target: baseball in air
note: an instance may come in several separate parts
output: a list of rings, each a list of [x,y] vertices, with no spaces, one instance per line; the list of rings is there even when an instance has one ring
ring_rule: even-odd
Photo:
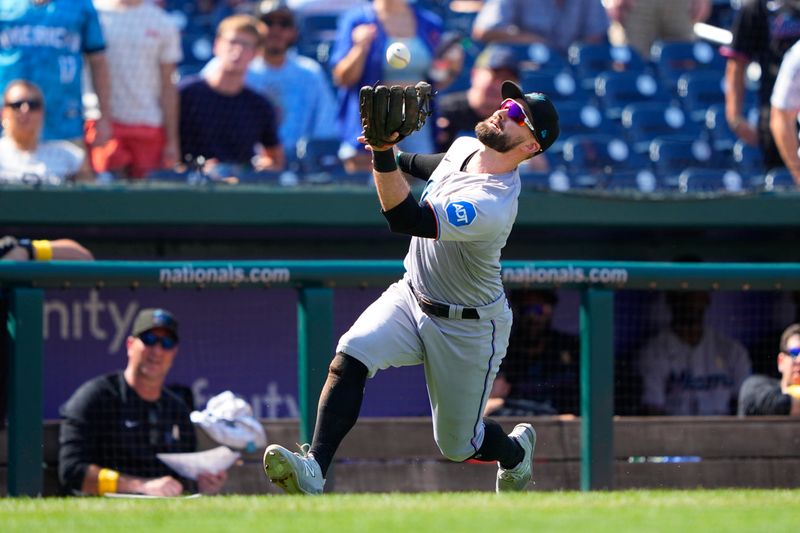
[[[409,49],[405,44],[398,42],[394,42],[387,48],[386,55],[386,59],[390,66],[396,69],[402,69],[408,66],[411,59],[411,55]]]

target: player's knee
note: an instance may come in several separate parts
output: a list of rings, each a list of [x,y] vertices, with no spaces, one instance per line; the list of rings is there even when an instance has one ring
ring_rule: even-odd
[[[447,439],[439,438],[436,442],[440,451],[444,457],[451,461],[458,462],[462,462],[470,458],[474,455],[475,451],[468,439],[466,440]]]

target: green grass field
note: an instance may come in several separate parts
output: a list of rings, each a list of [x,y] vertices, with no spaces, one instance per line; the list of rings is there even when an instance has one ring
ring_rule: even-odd
[[[94,498],[76,499],[0,499],[0,531],[51,532],[80,532],[102,530],[114,533],[149,532],[246,532],[255,531],[284,532],[369,532],[440,533],[462,532],[501,533],[521,531],[536,532],[642,532],[665,531],[684,533],[692,531],[717,533],[733,531],[796,531],[800,522],[800,490],[699,490],[695,491],[637,491],[593,493],[565,492],[529,493],[498,496],[491,493],[446,493],[347,495],[330,494],[320,498],[277,496],[224,496],[182,500],[143,500]]]

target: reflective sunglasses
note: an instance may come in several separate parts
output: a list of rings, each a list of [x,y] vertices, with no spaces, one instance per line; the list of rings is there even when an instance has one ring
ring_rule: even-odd
[[[514,99],[506,99],[501,103],[500,110],[507,110],[510,119],[520,126],[527,126],[535,135],[536,131],[523,109]]]
[[[163,349],[170,350],[176,347],[178,343],[178,339],[170,336],[160,336],[152,331],[148,331],[143,333],[138,337],[146,347],[152,347],[159,343],[160,343]]]
[[[265,18],[261,21],[270,28],[276,26],[284,29],[293,28],[294,24],[293,20],[286,18]]]
[[[786,350],[785,353],[789,355],[794,359],[796,359],[799,355],[800,357],[800,347],[794,347]]]
[[[41,100],[33,99],[26,99],[10,102],[6,102],[5,106],[18,111],[22,109],[26,104],[29,111],[37,111],[43,108],[43,103]]]

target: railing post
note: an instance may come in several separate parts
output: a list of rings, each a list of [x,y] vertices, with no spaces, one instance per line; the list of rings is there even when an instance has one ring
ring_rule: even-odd
[[[587,288],[582,293],[580,315],[581,353],[580,357],[581,405],[581,491],[613,488],[614,446],[613,441],[613,376],[614,364],[613,341],[613,292],[607,289]]]
[[[304,287],[299,289],[298,310],[298,391],[300,415],[300,442],[310,442],[313,434],[320,391],[326,379],[328,366],[333,354],[333,289],[317,287]]]
[[[9,355],[8,396],[8,495],[13,496],[38,496],[42,494],[43,480],[42,470],[43,450],[43,289],[15,288],[10,290],[7,323],[9,338],[8,351]]]

